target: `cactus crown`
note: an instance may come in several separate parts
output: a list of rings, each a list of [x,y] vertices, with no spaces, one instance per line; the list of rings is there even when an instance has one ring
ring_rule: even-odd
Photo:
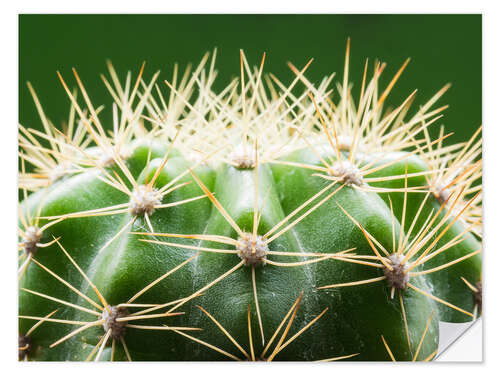
[[[143,78],[144,64],[134,81],[130,73],[123,85],[110,63],[109,78],[102,76],[112,98],[112,131],[108,131],[98,117],[105,107],[94,107],[77,72],[73,70],[81,97],[58,75],[71,103],[68,125],[62,133],[50,123],[31,84],[27,84],[42,120],[44,132],[20,126],[20,188],[25,198],[20,206],[20,316],[19,359],[60,360],[120,359],[165,360],[203,359],[290,360],[430,360],[437,354],[439,320],[460,322],[476,318],[481,311],[481,127],[468,142],[446,146],[443,126],[435,140],[427,129],[439,119],[446,106],[432,109],[450,85],[446,85],[410,116],[415,91],[397,107],[385,110],[386,99],[410,60],[406,60],[388,85],[379,91],[384,64],[376,61],[372,79],[365,64],[359,99],[354,98],[349,81],[349,47],[348,43],[342,84],[338,85],[339,100],[333,102],[332,74],[315,86],[304,76],[312,60],[301,69],[289,64],[296,77],[289,85],[263,73],[265,54],[259,66],[252,69],[241,51],[241,75],[220,92],[214,92],[215,57],[204,56],[200,64],[180,77],[176,65],[172,79],[165,82],[170,94],[164,98],[155,73],[149,82]],[[299,84],[305,87],[301,94],[296,93]]]

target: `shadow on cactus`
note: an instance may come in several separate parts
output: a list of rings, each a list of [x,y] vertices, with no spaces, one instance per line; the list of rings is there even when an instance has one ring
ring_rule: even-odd
[[[446,106],[433,107],[450,85],[444,87],[416,111],[411,111],[415,91],[398,106],[390,108],[385,104],[390,92],[407,65],[408,59],[384,89],[378,89],[385,64],[375,61],[373,77],[368,78],[368,59],[361,80],[359,97],[354,98],[349,80],[349,42],[342,81],[332,90],[333,74],[316,85],[304,76],[312,61],[300,69],[288,64],[297,77],[288,85],[263,70],[265,55],[258,67],[251,67],[241,51],[241,75],[220,92],[213,91],[216,53],[204,56],[200,64],[181,75],[175,64],[172,78],[161,85],[158,71],[149,82],[143,78],[144,64],[135,79],[129,71],[123,82],[109,62],[109,77],[101,76],[110,94],[112,124],[103,124],[98,116],[108,108],[93,105],[75,69],[76,88],[72,90],[60,74],[59,78],[70,100],[69,118],[60,131],[46,116],[33,87],[28,84],[45,131],[20,126],[19,285],[19,359],[36,361],[133,360],[137,361],[202,360],[322,361],[337,360],[386,361],[433,360],[439,344],[438,322],[469,322],[481,314],[481,127],[468,142],[446,145],[444,127],[433,140],[428,128],[437,122]]]

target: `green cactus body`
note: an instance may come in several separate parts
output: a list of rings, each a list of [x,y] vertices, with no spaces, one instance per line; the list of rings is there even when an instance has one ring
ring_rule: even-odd
[[[30,333],[30,345],[20,339],[20,358],[32,360],[237,360],[429,360],[436,354],[439,338],[438,321],[470,322],[475,306],[475,293],[460,277],[473,284],[481,280],[480,241],[453,215],[444,207],[433,222],[433,212],[439,211],[440,203],[429,191],[426,181],[428,168],[419,157],[409,153],[364,151],[354,155],[323,146],[320,154],[304,144],[274,158],[266,157],[257,144],[249,142],[243,157],[211,160],[217,148],[207,149],[201,160],[195,161],[186,153],[188,136],[183,139],[152,137],[143,140],[135,133],[136,140],[127,139],[127,158],[116,153],[108,166],[88,165],[31,194],[21,203],[24,250],[24,257],[20,260],[19,331],[22,336],[38,322],[43,322]],[[26,228],[35,222],[44,232],[35,240],[46,247],[28,247]],[[434,258],[411,267],[427,248],[429,254],[449,246]],[[87,119],[87,129],[98,128]],[[403,261],[408,251],[416,251]],[[345,168],[336,176],[338,166]],[[151,102],[147,110],[155,112]],[[442,266],[434,272],[423,272]]]
[[[469,311],[473,311],[476,302],[474,296],[464,300],[464,295],[470,294],[470,288],[463,282],[457,282],[462,277],[475,283],[481,282],[481,256],[478,254],[450,266],[445,273],[437,272],[431,273],[427,276],[433,286],[434,293],[449,302]],[[435,256],[424,264],[424,269],[428,270],[454,261],[481,249],[481,244],[475,236],[467,230],[467,225],[455,215],[445,217],[448,211],[444,209],[435,221],[438,222],[444,219],[443,229],[443,236],[435,243],[435,248],[439,249],[454,241],[459,241],[457,244]],[[423,225],[426,219],[431,215],[438,212],[443,203],[431,194],[425,201],[425,194],[407,194],[406,217],[413,218],[418,218],[413,230],[416,234]],[[428,170],[424,163],[415,157],[415,160],[406,159],[389,167],[387,173],[392,174],[416,173]],[[439,304],[440,320],[454,323],[470,321],[470,317],[443,304]],[[396,217],[401,217],[404,205],[401,194],[386,193],[391,196]],[[426,185],[425,177],[418,177],[408,178],[407,186],[413,187]],[[404,181],[393,181],[380,183],[380,186],[388,188],[404,188]],[[406,220],[405,230],[408,230],[411,224],[411,220]],[[454,201],[451,196],[448,208]],[[389,204],[387,196],[381,196]],[[434,238],[440,235],[441,231],[438,231]],[[451,225],[445,232],[444,229],[451,223]]]

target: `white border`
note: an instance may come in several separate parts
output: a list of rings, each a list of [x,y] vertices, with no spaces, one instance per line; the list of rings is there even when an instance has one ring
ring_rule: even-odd
[[[368,0],[332,1],[317,0],[299,1],[290,0],[284,1],[255,0],[249,1],[227,1],[223,0],[199,1],[186,0],[174,2],[170,1],[163,2],[148,0],[135,1],[113,0],[102,1],[90,0],[79,2],[71,2],[64,0],[51,0],[47,1],[29,0],[20,1],[16,10],[22,13],[334,13],[338,14],[343,13],[481,13],[489,7],[487,1],[445,0],[420,0],[409,5],[405,2],[396,0],[386,0],[372,1]]]

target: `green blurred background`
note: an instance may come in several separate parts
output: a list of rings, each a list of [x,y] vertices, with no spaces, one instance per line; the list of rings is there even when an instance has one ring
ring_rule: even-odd
[[[275,73],[285,84],[295,77],[285,63],[289,61],[301,68],[312,56],[315,60],[306,74],[316,84],[325,75],[335,71],[341,77],[347,36],[351,38],[351,70],[350,80],[354,82],[354,93],[359,89],[365,58],[382,60],[388,64],[381,83],[387,83],[408,56],[412,60],[386,103],[399,105],[416,87],[419,91],[414,109],[422,104],[447,82],[454,84],[437,105],[450,104],[440,123],[445,125],[447,130],[455,132],[452,141],[461,141],[470,136],[481,123],[482,68],[481,15],[19,15],[19,120],[24,126],[41,128],[41,124],[25,82],[31,81],[38,93],[47,115],[58,125],[68,117],[69,101],[56,75],[58,69],[72,86],[76,84],[71,73],[71,68],[76,67],[94,103],[108,105],[108,113],[104,118],[109,118],[111,98],[98,75],[106,72],[105,60],[110,58],[123,80],[127,70],[132,70],[135,77],[142,62],[147,61],[145,78],[150,78],[158,68],[162,70],[161,79],[170,79],[174,62],[178,62],[182,69],[190,62],[198,63],[205,52],[218,47],[217,66],[219,74],[215,87],[222,88],[233,77],[239,75],[239,48],[243,49],[251,65],[258,65],[263,52],[267,53],[265,71]]]

